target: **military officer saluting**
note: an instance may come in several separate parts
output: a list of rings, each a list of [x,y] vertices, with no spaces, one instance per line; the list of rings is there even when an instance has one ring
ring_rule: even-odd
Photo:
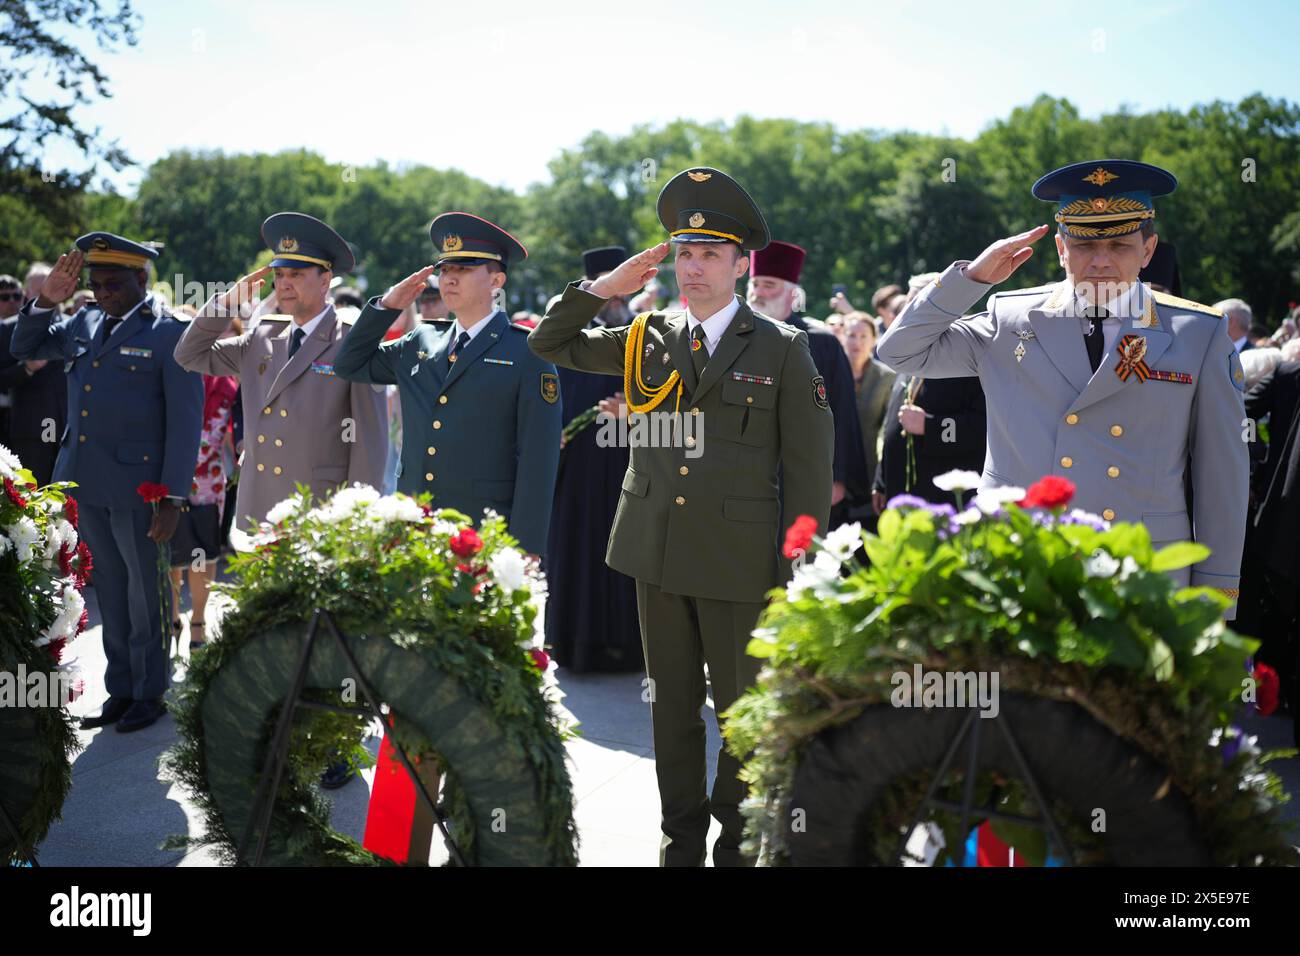
[[[978,375],[988,400],[988,448],[982,484],[1025,486],[1050,473],[1076,483],[1075,504],[1108,520],[1144,523],[1155,547],[1190,538],[1212,549],[1208,559],[1174,573],[1180,583],[1215,587],[1236,599],[1247,503],[1248,453],[1242,437],[1244,375],[1221,316],[1212,308],[1152,290],[1137,278],[1156,250],[1153,197],[1171,193],[1178,183],[1171,173],[1145,163],[1101,159],[1064,167],[1041,178],[1032,189],[1035,196],[1058,204],[1056,248],[1067,279],[1055,285],[993,294],[982,313],[965,315],[974,302],[1013,274],[1048,230],[1047,224],[992,244],[973,262],[955,262],[908,306],[877,344],[878,356],[898,371],[935,378]],[[1193,505],[1188,513],[1185,484],[1190,483]]]
[[[78,238],[75,251],[63,255],[45,279],[38,297],[23,306],[10,349],[17,359],[63,362],[68,374],[68,421],[55,465],[53,480],[75,482],[80,532],[91,552],[107,662],[105,682],[110,696],[99,716],[82,719],[86,729],[116,723],[119,731],[131,732],[151,725],[165,712],[161,700],[168,686],[168,635],[163,634],[157,573],[157,545],[172,538],[191,485],[199,448],[204,394],[200,376],[185,371],[171,358],[184,326],[161,302],[147,293],[147,267],[157,250],[112,234],[96,232]],[[83,262],[97,302],[70,316],[60,316],[55,308],[77,290]],[[154,511],[136,492],[142,482],[165,484],[172,494]]]
[[[835,432],[823,382],[811,357],[806,332],[755,314],[734,292],[749,267],[749,252],[765,247],[770,237],[762,214],[739,184],[718,170],[698,166],[674,177],[659,195],[658,216],[671,239],[631,258],[597,280],[570,285],[528,338],[534,353],[563,367],[623,376],[625,397],[635,415],[679,414],[681,440],[653,446],[633,442],[606,557],[609,566],[636,579],[642,643],[651,690],[653,734],[662,813],[661,864],[702,865],[711,813],[724,829],[713,849],[714,865],[740,865],[742,783],[737,760],[723,749],[711,796],[706,790],[705,730],[700,711],[706,700],[705,664],[716,714],[721,715],[756,678],[760,663],[744,652],[770,589],[788,580],[790,568],[778,551],[778,469],[783,467],[784,515],[812,515],[824,532],[830,507]],[[653,276],[671,248],[676,248],[674,272],[690,306],[685,312],[643,312],[627,327],[586,328],[608,297],[632,295]]]
[[[229,291],[210,299],[176,345],[176,360],[189,369],[207,374],[239,377],[246,429],[232,543],[247,548],[246,530],[263,519],[275,504],[295,494],[296,484],[308,485],[314,497],[322,499],[341,486],[359,483],[381,488],[387,453],[387,418],[385,397],[365,385],[355,385],[335,374],[335,361],[348,327],[340,321],[327,295],[332,277],[352,270],[355,258],[346,242],[326,224],[308,215],[285,211],[266,218],[261,237],[274,255],[270,265],[238,280]],[[236,337],[221,338],[241,304],[251,300],[272,271],[280,315],[263,315],[255,327]]]
[[[527,330],[511,324],[498,302],[509,268],[523,261],[528,253],[514,237],[485,218],[452,211],[434,218],[430,232],[437,255],[436,261],[367,303],[334,363],[338,374],[353,381],[398,385],[403,426],[402,459],[398,467],[398,490],[413,495],[431,491],[434,507],[453,507],[479,521],[489,508],[506,518],[511,533],[531,555],[545,552],[561,435],[558,379],[553,365],[535,357],[527,348]],[[429,320],[393,342],[380,342],[398,314],[419,296],[436,270],[440,292],[455,320]]]

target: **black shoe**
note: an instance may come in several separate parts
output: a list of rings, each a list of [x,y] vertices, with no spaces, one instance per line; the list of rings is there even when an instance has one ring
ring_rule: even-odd
[[[80,722],[81,729],[94,729],[115,723],[126,713],[133,703],[131,698],[110,697],[104,705],[100,715],[83,717]]]
[[[143,729],[150,726],[166,713],[166,709],[161,700],[147,700],[145,701],[135,701],[117,723],[116,730],[122,733],[128,733]]]
[[[329,766],[320,779],[320,784],[322,788],[331,790],[341,788],[357,775],[350,763],[345,761]]]

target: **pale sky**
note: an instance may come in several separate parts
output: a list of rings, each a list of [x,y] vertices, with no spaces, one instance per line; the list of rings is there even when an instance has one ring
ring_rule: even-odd
[[[307,147],[340,164],[413,163],[459,168],[486,181],[518,189],[547,178],[546,161],[595,129],[619,135],[641,122],[659,125],[676,118],[730,121],[740,114],[830,122],[840,129],[908,129],[968,137],[1044,92],[1069,99],[1088,117],[1128,106],[1137,111],[1240,98],[1255,91],[1300,102],[1300,72],[1294,47],[1300,32],[1300,4],[1278,0],[1249,4],[1208,0],[1009,2],[834,3],[823,0],[630,4],[504,0],[455,5],[394,0],[277,0],[270,2],[141,0],[140,44],[115,55],[94,54],[109,76],[114,97],[79,114],[115,137],[143,165],[179,148],[253,152]],[[115,180],[129,193],[142,174],[138,168]]]

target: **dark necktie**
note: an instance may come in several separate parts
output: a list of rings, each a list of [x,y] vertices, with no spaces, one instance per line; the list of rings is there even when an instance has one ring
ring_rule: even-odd
[[[1092,371],[1096,371],[1101,363],[1104,350],[1104,340],[1103,321],[1110,316],[1104,308],[1092,307],[1084,310],[1084,315],[1091,320],[1084,338]]]
[[[692,334],[691,354],[697,383],[701,380],[709,355],[708,347],[705,334],[702,325],[697,325]]]
[[[105,332],[104,337],[104,341],[108,340],[118,326],[124,319],[110,316],[106,318],[104,325]]]
[[[288,356],[291,359],[301,346],[302,342],[305,337],[305,330],[300,326],[293,330],[289,347]]]
[[[450,363],[455,363],[461,353],[470,342],[470,337],[468,332],[462,331],[449,352],[448,359]]]

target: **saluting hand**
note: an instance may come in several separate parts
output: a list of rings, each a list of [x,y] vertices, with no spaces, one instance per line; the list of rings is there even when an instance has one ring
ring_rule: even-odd
[[[266,276],[272,271],[269,265],[238,279],[229,290],[217,297],[216,306],[220,314],[233,314],[243,304],[254,300]]]
[[[610,273],[597,279],[588,287],[588,291],[602,298],[608,298],[612,296],[629,296],[639,290],[658,273],[657,264],[665,258],[670,248],[670,243],[663,242],[632,257],[622,263]]]
[[[79,250],[75,249],[70,252],[62,255],[44,280],[38,298],[37,307],[43,309],[56,307],[68,298],[76,291],[85,255]]]
[[[428,265],[390,288],[381,300],[380,304],[382,308],[404,310],[416,300],[427,284],[427,280],[434,272],[434,265]]]
[[[964,268],[965,276],[971,280],[991,285],[1001,284],[1033,254],[1032,245],[1047,233],[1048,225],[1044,224],[1032,229],[996,242],[983,251],[978,258]]]

